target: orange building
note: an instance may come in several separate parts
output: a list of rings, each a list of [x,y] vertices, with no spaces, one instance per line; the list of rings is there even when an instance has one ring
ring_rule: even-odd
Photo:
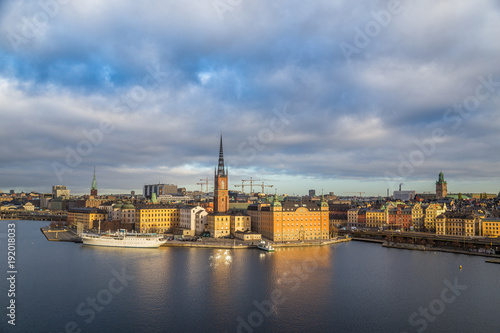
[[[262,236],[274,241],[293,241],[314,240],[329,239],[329,208],[328,203],[323,199],[319,202],[303,202],[285,201],[282,203],[275,198],[274,202],[268,206],[262,206],[259,211],[257,205],[253,205],[249,206],[249,211],[254,210],[251,214],[252,218],[260,218],[260,223]]]

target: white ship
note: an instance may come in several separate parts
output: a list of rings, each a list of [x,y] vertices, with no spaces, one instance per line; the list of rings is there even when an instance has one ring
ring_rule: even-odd
[[[84,245],[86,245],[116,247],[147,248],[156,248],[168,241],[160,235],[153,233],[128,233],[120,231],[113,234],[95,234],[85,233],[81,234],[82,241]]]
[[[260,249],[268,252],[272,252],[275,251],[275,250],[268,241],[268,243],[264,242],[266,241],[262,241],[256,246]]]

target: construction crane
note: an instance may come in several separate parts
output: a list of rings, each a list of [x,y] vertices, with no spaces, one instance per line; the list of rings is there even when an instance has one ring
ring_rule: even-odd
[[[242,189],[242,193],[244,193],[244,189],[245,185],[244,184],[245,180],[242,180],[242,184],[240,185],[233,185],[236,187],[241,187]]]
[[[359,191],[359,192],[343,192],[346,193],[354,193],[358,194],[359,193],[359,197],[361,197],[363,193],[364,194],[367,192],[363,192]]]
[[[263,182],[262,185],[255,185],[257,186],[261,186],[264,193],[264,187],[272,187],[272,185],[264,185],[264,181],[270,181],[266,179],[253,179],[253,177],[249,177],[251,178],[246,180],[240,180],[242,181],[242,185],[233,185],[236,187],[242,187],[242,192],[244,192],[244,187],[246,186],[250,186],[250,194],[253,193],[253,188],[254,182],[261,181]],[[249,182],[250,183],[249,185],[245,185],[245,182]]]
[[[275,185],[265,185],[263,181],[261,185],[257,185],[257,186],[261,186],[262,188],[262,192],[260,193],[264,193],[264,187],[268,187],[271,188]]]
[[[206,193],[208,193],[209,180],[210,181],[212,181],[212,179],[210,179],[207,177],[204,179],[199,179],[204,182],[198,183],[196,184],[201,186],[200,191],[203,192],[203,185],[206,185]]]

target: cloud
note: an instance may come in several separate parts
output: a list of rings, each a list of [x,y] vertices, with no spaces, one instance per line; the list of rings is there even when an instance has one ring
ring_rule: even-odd
[[[340,43],[356,46],[358,31],[365,33],[388,9],[388,2],[308,1],[242,1],[220,15],[211,1],[146,1],[117,1],[81,3],[73,1],[48,8],[37,2],[2,2],[0,10],[0,140],[1,187],[44,190],[60,181],[53,169],[53,163],[65,164],[69,148],[74,150],[105,122],[114,126],[80,163],[63,176],[63,182],[77,192],[87,192],[94,164],[98,166],[101,189],[140,189],[145,182],[169,181],[195,189],[199,178],[209,176],[217,162],[219,132],[223,131],[226,160],[235,184],[242,177],[276,176],[282,190],[298,193],[323,180],[326,191],[350,191],[346,186],[360,188],[359,182],[374,182],[369,189],[387,188],[386,172],[399,175],[400,162],[424,153],[424,158],[404,180],[410,186],[413,181],[418,190],[432,191],[419,181],[434,179],[440,170],[460,181],[495,179],[499,160],[491,153],[498,150],[497,116],[500,105],[500,86],[472,112],[460,114],[454,106],[475,95],[477,86],[491,74],[494,82],[500,82],[499,44],[494,42],[499,27],[500,9],[494,2],[443,1],[405,1],[402,12],[391,16],[388,24],[380,24],[377,33],[369,32],[369,42],[347,59]],[[431,155],[421,151],[422,143],[429,142],[438,128],[445,137],[435,142]],[[484,190],[497,192],[493,182]],[[489,165],[485,171],[477,165]]]

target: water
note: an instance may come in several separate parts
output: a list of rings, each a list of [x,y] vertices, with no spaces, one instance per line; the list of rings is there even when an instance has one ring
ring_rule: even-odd
[[[353,242],[324,247],[284,249],[271,253],[254,250],[228,250],[183,248],[129,249],[90,247],[72,243],[48,242],[39,230],[46,222],[16,221],[17,270],[16,291],[16,326],[7,325],[8,285],[5,278],[0,284],[0,296],[2,312],[0,332],[264,332],[435,332],[500,332],[500,318],[497,314],[497,301],[500,297],[500,265],[484,263],[486,258],[435,252],[426,252],[386,249],[377,244]],[[0,266],[7,277],[7,221],[0,221]],[[458,284],[458,290],[450,291],[447,283]],[[429,307],[427,318],[418,311]],[[413,313],[414,327],[408,322]]]

